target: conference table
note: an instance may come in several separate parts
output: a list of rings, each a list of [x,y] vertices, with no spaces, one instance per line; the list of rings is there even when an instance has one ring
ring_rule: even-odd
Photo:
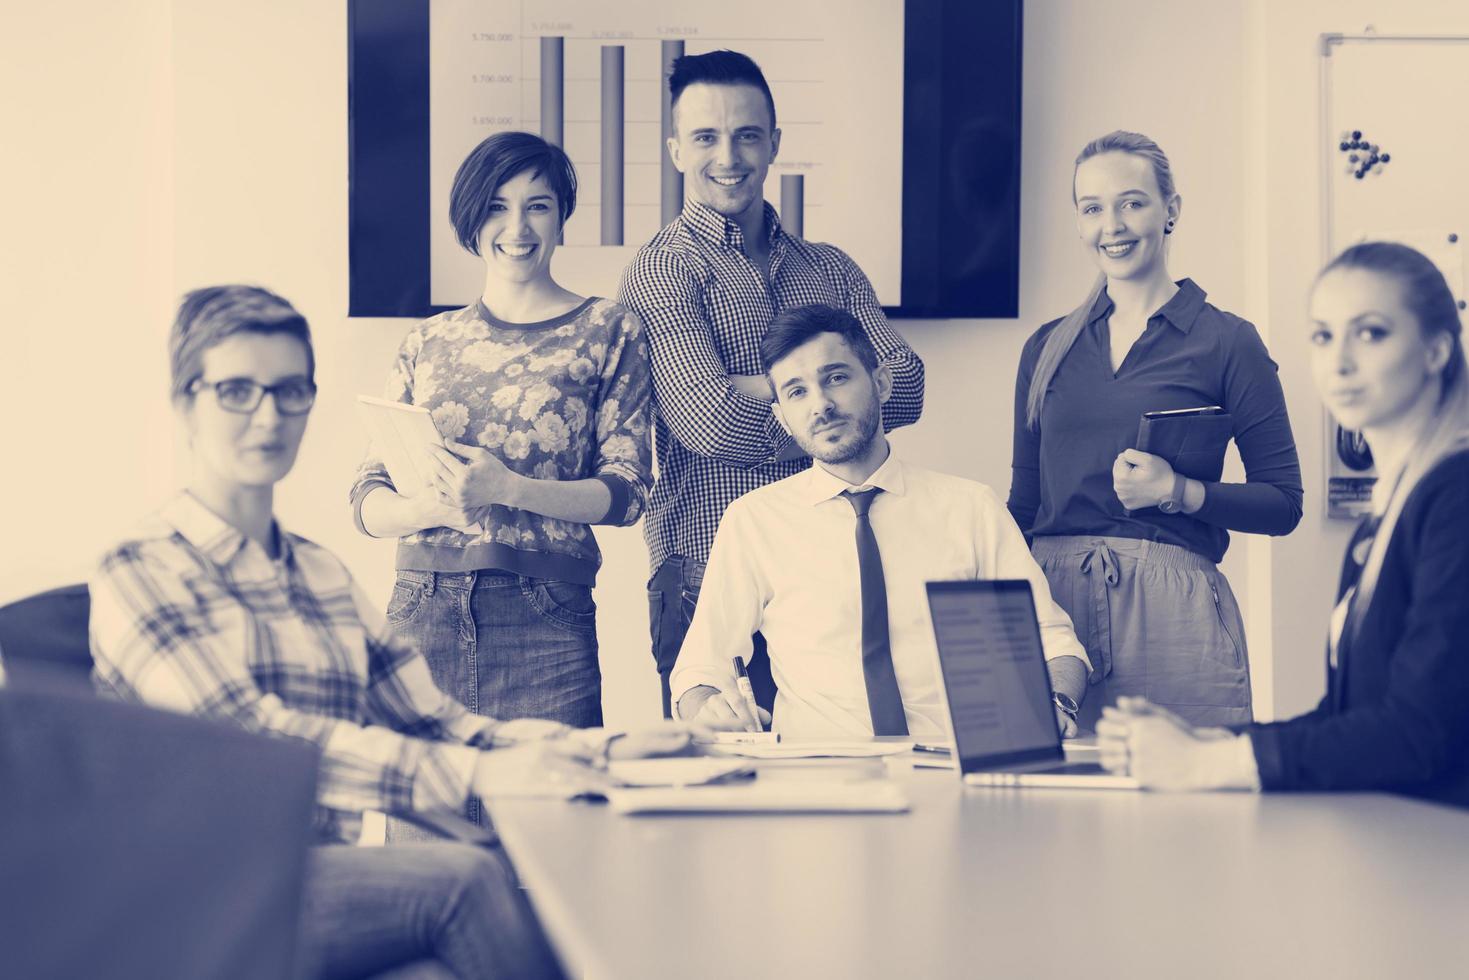
[[[897,814],[619,815],[602,803],[506,798],[488,804],[496,827],[570,975],[591,980],[650,980],[654,978],[1243,977],[1413,977],[1469,975],[1469,813],[1388,795],[1202,794],[964,787],[952,770],[914,769],[906,756],[876,766],[906,789],[912,808]]]

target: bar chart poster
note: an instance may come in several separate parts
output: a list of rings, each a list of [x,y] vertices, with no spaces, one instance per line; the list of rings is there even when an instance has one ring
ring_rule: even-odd
[[[830,242],[847,251],[867,273],[882,304],[896,307],[901,302],[904,3],[900,0],[678,0],[431,0],[429,11],[431,302],[439,306],[465,305],[482,289],[483,266],[457,244],[446,214],[454,171],[473,147],[491,133],[513,130],[535,132],[565,148],[578,173],[577,205],[552,264],[558,282],[583,294],[611,295],[636,249],[676,216],[681,206],[681,178],[667,157],[667,69],[673,57],[726,48],[746,53],[762,67],[776,103],[782,145],[765,183],[765,198],[780,210],[784,227],[811,240]]]

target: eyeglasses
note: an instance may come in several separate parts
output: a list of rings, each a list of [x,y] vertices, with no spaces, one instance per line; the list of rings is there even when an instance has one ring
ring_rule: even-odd
[[[271,385],[265,385],[248,378],[231,378],[211,383],[199,378],[190,385],[190,391],[195,393],[204,388],[212,388],[219,407],[232,413],[251,414],[256,411],[267,393],[273,396],[277,412],[285,416],[305,415],[313,406],[317,390],[315,383],[306,377],[296,376]]]

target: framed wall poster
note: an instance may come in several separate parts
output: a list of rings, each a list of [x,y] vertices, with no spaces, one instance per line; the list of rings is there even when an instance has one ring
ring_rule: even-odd
[[[636,249],[679,212],[683,185],[663,146],[670,127],[664,78],[673,57],[726,47],[746,52],[761,64],[775,96],[783,143],[764,190],[787,227],[807,238],[838,244],[863,267],[890,316],[1014,317],[1018,306],[1021,0],[974,4],[956,0],[750,0],[737,6],[712,0],[623,0],[349,0],[350,316],[423,316],[470,302],[480,285],[479,260],[458,248],[447,219],[447,192],[459,162],[485,135],[514,128],[538,133],[567,150],[579,174],[578,204],[555,259],[557,280],[580,293],[609,295]]]

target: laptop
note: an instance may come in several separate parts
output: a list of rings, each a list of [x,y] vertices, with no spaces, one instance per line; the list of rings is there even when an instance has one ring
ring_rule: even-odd
[[[965,782],[972,785],[1071,788],[1138,789],[1135,778],[1110,774],[1095,762],[1067,761],[1054,708],[1030,583],[1024,579],[927,582],[926,586],[947,709],[946,717],[957,770]]]

